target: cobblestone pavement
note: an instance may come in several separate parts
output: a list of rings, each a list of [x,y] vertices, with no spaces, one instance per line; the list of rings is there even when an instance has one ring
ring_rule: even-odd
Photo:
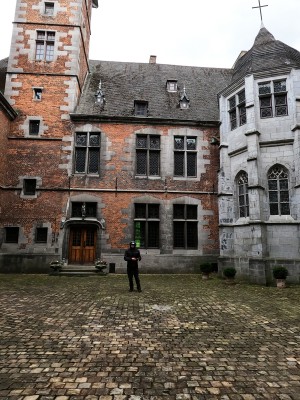
[[[0,398],[11,400],[159,400],[187,400],[191,399],[244,400],[267,399],[300,400],[300,286],[294,286],[284,289],[273,287],[252,286],[241,283],[230,285],[215,277],[207,281],[202,280],[200,275],[141,275],[143,292],[128,293],[127,276],[110,274],[102,277],[61,277],[42,275],[0,275]]]

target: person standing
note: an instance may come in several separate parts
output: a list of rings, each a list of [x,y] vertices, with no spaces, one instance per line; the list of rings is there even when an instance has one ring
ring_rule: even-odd
[[[133,292],[134,286],[133,277],[134,277],[136,284],[138,292],[142,292],[141,287],[139,276],[139,272],[138,263],[141,259],[140,251],[136,248],[136,243],[133,241],[131,241],[129,247],[125,252],[124,256],[124,260],[127,261],[127,274],[129,282],[129,291]]]

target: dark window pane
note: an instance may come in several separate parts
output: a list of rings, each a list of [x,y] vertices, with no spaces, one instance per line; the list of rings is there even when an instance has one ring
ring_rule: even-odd
[[[244,90],[238,93],[238,100],[239,104],[243,102],[245,102],[245,90]]]
[[[265,83],[259,84],[259,93],[260,95],[267,94],[271,93],[271,84],[272,83],[269,82]]]
[[[281,92],[285,92],[286,90],[286,81],[284,80],[282,81],[280,81],[274,82],[274,92],[276,93]]]
[[[6,227],[5,230],[5,242],[8,243],[18,243],[19,233],[19,227]]]
[[[187,222],[187,248],[197,248],[198,244],[197,224],[197,222]]]
[[[91,202],[87,202],[85,203],[86,209],[86,217],[96,217],[97,215],[97,203]]]
[[[268,118],[273,116],[272,108],[265,108],[261,109],[261,118]]]
[[[279,215],[277,202],[276,204],[271,203],[273,204],[270,204],[270,215]]]
[[[245,197],[243,196],[239,196],[239,205],[240,207],[245,205]]]
[[[150,152],[149,155],[149,175],[155,175],[155,176],[159,175],[160,171],[160,164],[159,166],[160,160],[160,156],[159,152]]]
[[[196,153],[187,153],[187,176],[190,177],[195,177],[196,175]]]
[[[150,149],[160,149],[160,137],[152,136],[150,136]]]
[[[87,134],[77,134],[76,137],[76,146],[87,146]]]
[[[88,228],[86,232],[86,239],[85,237],[86,242],[85,245],[88,246],[94,246],[95,242],[95,230],[92,228]]]
[[[158,219],[159,217],[159,205],[157,204],[149,204],[148,207],[148,218],[154,218]]]
[[[187,212],[186,219],[197,219],[197,206],[195,205],[187,205],[186,208]]]
[[[269,190],[277,190],[277,180],[269,180],[268,183]]]
[[[186,141],[187,150],[196,150],[196,138],[187,138]]]
[[[98,173],[99,171],[99,149],[90,149],[89,152],[89,173]]]
[[[290,215],[290,212],[289,203],[281,203],[281,215]]]
[[[287,106],[276,106],[275,109],[275,115],[281,117],[279,116],[284,116],[288,115],[288,111]]]
[[[175,137],[174,140],[174,149],[177,150],[183,150],[184,148],[184,138],[182,137]]]
[[[100,135],[98,134],[90,134],[89,143],[90,146],[100,146]]]
[[[24,185],[23,189],[24,195],[35,195],[36,191],[36,179],[24,179]]]
[[[279,186],[281,190],[288,189],[288,180],[286,179],[281,179],[279,182]]]
[[[148,222],[148,246],[146,247],[157,248],[159,247],[159,222]]]
[[[270,202],[274,203],[277,202],[278,202],[278,194],[277,190],[275,193],[275,191],[271,191],[270,193],[269,191],[269,196]]]
[[[82,217],[82,207],[83,203],[81,202],[72,202],[72,211],[71,216],[76,218],[77,217]]]
[[[182,204],[175,204],[177,205],[173,205],[173,219],[184,219],[185,217],[184,210],[185,212],[185,206]]]
[[[80,229],[75,231],[73,231],[72,240],[72,246],[81,246],[81,235],[82,231]]]
[[[270,97],[268,96],[269,97],[264,97],[260,99],[261,108],[262,107],[271,107],[272,103],[271,102],[271,95]]]
[[[136,139],[136,147],[139,148],[147,148],[147,136],[137,136]]]
[[[136,163],[137,161],[136,173],[139,175],[146,175],[147,173],[147,152],[145,151],[137,151],[136,156],[137,158]]]
[[[86,150],[87,149],[83,149],[77,148],[76,151],[76,152],[75,171],[78,173],[84,173],[85,171]]]
[[[38,135],[39,133],[40,125],[40,121],[38,120],[30,120],[29,123],[29,134],[32,135]]]
[[[146,204],[137,204],[139,203],[135,204],[135,218],[146,218]]]
[[[229,109],[235,108],[236,104],[236,99],[234,95],[233,97],[228,100],[229,102]]]
[[[283,202],[287,202],[288,204],[289,200],[289,192],[287,191],[281,191],[280,194],[280,201]]]
[[[36,228],[36,243],[47,243],[48,229],[49,228]]]
[[[174,236],[173,240],[174,244],[174,248],[183,248],[185,247],[184,238],[184,230],[185,222],[174,222]]]
[[[183,152],[177,153],[179,152],[175,152],[174,155],[174,175],[177,176],[184,176],[184,154]]]

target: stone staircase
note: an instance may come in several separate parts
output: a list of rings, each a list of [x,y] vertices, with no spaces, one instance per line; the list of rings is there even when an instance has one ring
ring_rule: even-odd
[[[67,265],[62,267],[60,271],[52,271],[51,270],[50,275],[61,276],[80,276],[84,277],[89,276],[96,276],[94,277],[106,276],[108,273],[108,268],[103,272],[97,270],[94,265]]]

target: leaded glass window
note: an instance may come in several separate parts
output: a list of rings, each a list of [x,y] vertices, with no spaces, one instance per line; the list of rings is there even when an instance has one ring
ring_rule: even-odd
[[[152,135],[136,135],[136,174],[144,176],[160,176],[160,136]]]
[[[229,108],[229,115],[231,131],[235,129],[239,126],[245,125],[247,121],[246,114],[246,101],[245,90],[242,90],[228,100]]]
[[[197,205],[174,204],[173,207],[173,248],[196,249],[198,246],[198,219],[197,214],[198,212]]]
[[[155,204],[135,203],[134,228],[134,239],[138,247],[143,248],[159,248],[159,231],[160,221],[159,208],[159,204]]]
[[[39,61],[52,61],[54,57],[54,50],[55,32],[41,31],[37,31],[36,48],[35,59]]]
[[[197,177],[197,141],[196,137],[175,136],[174,139],[174,176],[181,177]]]
[[[286,80],[281,80],[279,81],[275,81],[260,83],[258,87],[259,88],[260,108],[260,114],[261,118],[267,118],[284,116],[288,115],[287,95]]]
[[[238,175],[237,180],[238,196],[239,216],[240,218],[249,216],[249,207],[248,186],[248,177],[247,173],[243,171]]]
[[[288,172],[282,165],[276,165],[272,168],[271,168],[268,174],[269,203],[270,209],[270,215],[290,215],[289,195],[289,191]]]
[[[100,154],[100,134],[91,132],[89,133],[76,133],[75,144],[75,172],[85,174],[99,174]]]

